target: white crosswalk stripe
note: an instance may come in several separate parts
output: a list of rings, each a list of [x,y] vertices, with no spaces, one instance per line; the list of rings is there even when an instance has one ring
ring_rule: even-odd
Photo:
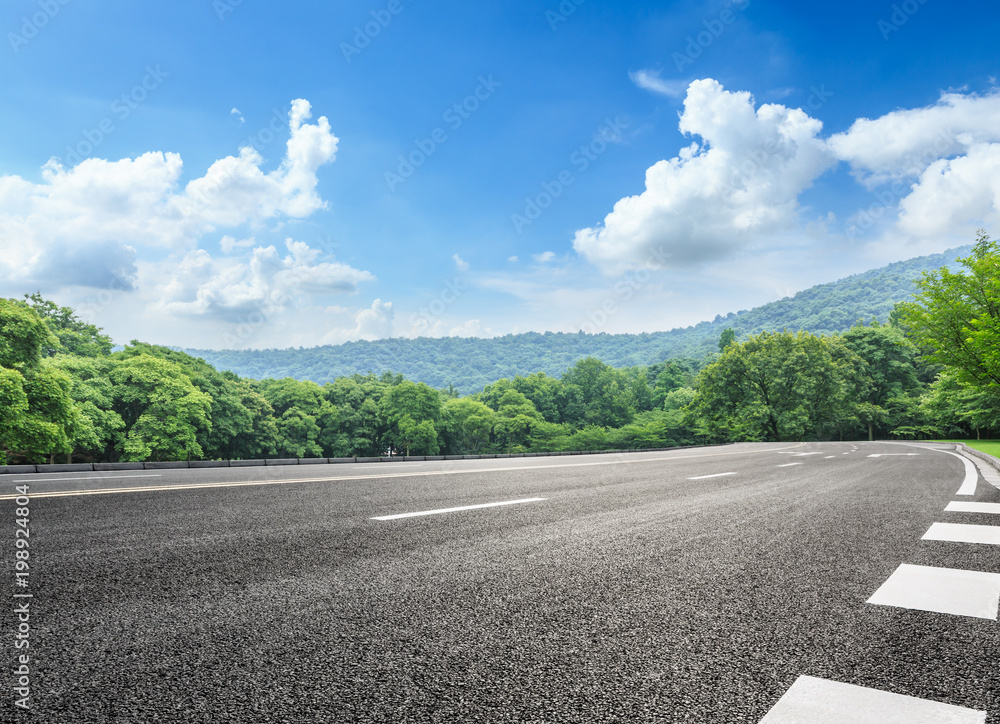
[[[934,701],[808,676],[800,676],[763,719],[759,724],[985,724],[986,712]]]
[[[997,620],[1000,603],[1000,574],[983,572],[914,565],[903,563],[896,570],[868,600],[870,604],[993,620]]]

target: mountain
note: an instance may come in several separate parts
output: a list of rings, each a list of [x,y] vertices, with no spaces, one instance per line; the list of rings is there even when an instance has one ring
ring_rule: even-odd
[[[786,298],[751,309],[716,317],[691,327],[641,334],[528,333],[492,338],[394,338],[304,349],[220,351],[189,349],[185,351],[221,369],[256,379],[290,377],[323,383],[356,373],[391,371],[441,389],[453,384],[462,395],[475,392],[497,379],[541,371],[556,377],[578,360],[592,355],[615,367],[649,365],[673,357],[702,357],[717,350],[717,341],[723,329],[732,327],[740,340],[763,331],[806,330],[820,335],[844,331],[862,319],[886,321],[895,303],[909,299],[915,291],[915,281],[925,271],[945,266],[956,267],[955,258],[970,252],[970,245],[939,254],[914,258],[810,288]]]

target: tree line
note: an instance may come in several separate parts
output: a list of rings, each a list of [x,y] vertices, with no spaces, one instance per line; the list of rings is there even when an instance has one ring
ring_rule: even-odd
[[[802,331],[763,332],[740,340],[736,330],[724,329],[714,352],[702,358],[674,358],[646,366],[614,367],[592,356],[578,361],[558,376],[540,372],[503,378],[466,397],[391,373],[344,375],[324,384],[290,378],[257,380],[240,377],[181,351],[135,341],[118,350],[101,330],[38,294],[0,301],[0,463],[54,460],[115,461],[511,453],[530,451],[633,449],[738,441],[959,437],[990,435],[1000,417],[1000,249],[981,232],[971,252],[954,271],[947,267],[923,273],[913,301],[897,305],[885,324],[873,319],[839,334],[819,335]]]

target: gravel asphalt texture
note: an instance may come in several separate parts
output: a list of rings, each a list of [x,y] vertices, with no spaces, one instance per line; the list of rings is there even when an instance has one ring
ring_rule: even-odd
[[[933,521],[1000,525],[994,515],[942,512],[963,479],[962,461],[941,452],[887,443],[740,444],[672,452],[574,457],[273,468],[163,471],[159,477],[114,479],[117,474],[2,476],[0,494],[10,495],[17,480],[31,485],[31,608],[31,710],[13,706],[14,620],[8,600],[0,619],[7,669],[0,721],[52,723],[293,722],[682,722],[757,723],[801,674],[985,710],[1000,724],[1000,628],[998,622],[865,604],[901,562],[1000,573],[1000,546],[920,541]],[[49,490],[224,483],[326,477],[327,481],[56,497],[40,496]],[[541,502],[385,521],[375,516],[535,497]],[[8,571],[14,563],[15,501],[1,500],[0,523]],[[981,481],[973,501],[1000,502],[1000,491]],[[727,471],[736,475],[688,480]]]

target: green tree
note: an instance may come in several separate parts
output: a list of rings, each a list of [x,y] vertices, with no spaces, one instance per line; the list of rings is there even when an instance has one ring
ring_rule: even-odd
[[[723,352],[730,344],[734,343],[736,338],[735,331],[731,328],[725,328],[721,333],[718,344],[719,352]]]
[[[210,425],[198,429],[197,442],[205,459],[239,459],[254,458],[274,452],[277,436],[276,418],[273,409],[260,392],[233,373],[218,371],[202,359],[195,358],[181,351],[133,340],[128,347],[116,354],[120,360],[144,354],[169,361],[182,368],[185,375],[197,389],[207,395],[211,401]]]
[[[388,427],[387,441],[396,449],[419,455],[435,454],[439,448],[437,430],[440,426],[442,415],[442,401],[438,392],[426,384],[403,381],[388,389],[381,401],[381,410]]]
[[[490,443],[495,419],[495,412],[484,403],[470,398],[447,399],[443,410],[445,433],[447,444],[446,448],[450,454],[479,454],[486,450]]]
[[[629,422],[640,408],[652,406],[646,374],[615,369],[592,356],[579,361],[563,374],[562,381],[567,388],[579,390],[580,416],[566,421],[576,426],[591,424],[603,427],[621,427]]]
[[[532,433],[542,426],[545,422],[542,416],[527,397],[518,391],[511,389],[506,392],[499,402],[494,425],[497,437],[503,448],[507,453],[520,452],[528,449],[532,442]]]
[[[116,449],[125,461],[174,460],[203,456],[203,450],[198,441],[199,433],[211,426],[211,397],[196,388],[180,364],[146,354],[133,355],[117,353],[113,356],[108,376],[113,385],[114,407],[125,425],[116,442]]]
[[[778,441],[825,436],[853,417],[852,382],[848,379],[849,365],[836,359],[829,344],[821,338],[807,333],[766,333],[729,345],[718,360],[704,369],[698,379],[698,387],[691,408],[702,433],[713,439],[730,440],[765,440]],[[845,348],[837,350],[840,355],[851,356]]]
[[[111,352],[114,343],[111,338],[103,333],[101,329],[80,319],[72,308],[59,306],[53,302],[43,298],[40,293],[25,294],[26,301],[21,303],[31,309],[42,318],[58,342],[45,350],[46,356],[53,356],[59,352],[80,356],[89,357],[108,356]]]
[[[68,375],[71,380],[70,394],[80,413],[80,421],[72,441],[73,454],[80,454],[100,460],[116,459],[115,444],[125,424],[120,415],[114,410],[115,402],[114,386],[109,378],[109,371],[113,363],[110,359],[98,357],[83,357],[59,354],[51,361],[55,367]]]
[[[323,389],[314,382],[284,378],[279,380],[267,379],[258,383],[258,389],[268,404],[272,407],[277,424],[274,448],[278,455],[290,457],[322,457],[326,451],[322,441],[332,444],[336,442],[337,429],[340,420],[336,407],[329,402]]]
[[[72,441],[82,423],[79,411],[70,397],[71,379],[42,356],[46,350],[58,344],[45,323],[38,314],[21,303],[0,298],[0,402],[3,420],[0,424],[0,461],[7,461],[13,456],[35,462],[58,453],[69,453],[72,449]]]
[[[983,230],[979,230],[971,255],[957,260],[964,269],[953,273],[946,267],[924,273],[917,285],[919,291],[913,302],[901,305],[903,322],[919,346],[930,347],[929,360],[954,370],[960,381],[1000,393],[1000,249],[995,241],[990,240]]]
[[[861,373],[865,378],[864,391],[857,399],[858,416],[867,426],[869,441],[874,439],[876,430],[884,433],[891,420],[889,411],[890,401],[894,398],[917,395],[920,391],[916,364],[917,349],[898,328],[873,321],[871,325],[856,325],[841,336],[846,346],[866,363]]]

